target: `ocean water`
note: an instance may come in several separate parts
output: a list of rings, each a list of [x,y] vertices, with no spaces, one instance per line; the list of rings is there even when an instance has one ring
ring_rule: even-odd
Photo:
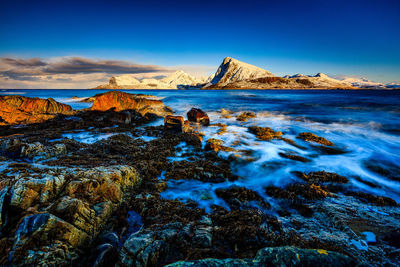
[[[237,181],[218,184],[202,183],[198,181],[168,181],[168,190],[162,193],[165,198],[177,198],[183,201],[194,200],[207,209],[212,204],[223,205],[213,192],[217,187],[226,187],[235,184],[245,186],[255,190],[266,197],[262,189],[266,185],[282,186],[297,179],[291,171],[301,171],[306,172],[323,170],[340,174],[348,177],[355,188],[378,195],[388,196],[400,202],[400,91],[374,90],[329,90],[197,90],[127,90],[125,92],[149,94],[159,97],[179,115],[184,115],[193,107],[201,108],[209,114],[211,123],[224,123],[228,125],[226,134],[218,135],[219,127],[206,127],[201,130],[205,135],[203,142],[210,138],[222,139],[227,146],[232,146],[243,159],[232,165],[234,172],[244,178]],[[68,104],[77,109],[90,107],[91,103],[80,103],[79,99],[103,92],[106,90],[2,90],[0,94],[18,94],[26,96],[47,98],[51,97],[60,102]],[[348,153],[336,155],[321,155],[308,143],[295,138],[300,132],[311,132],[329,140]],[[300,145],[305,146],[305,150],[294,147],[280,140],[266,141],[258,141],[254,135],[248,132],[247,127],[256,125],[283,131],[285,137],[294,140]],[[280,157],[279,152],[296,153],[311,160],[306,163],[294,161]],[[245,122],[236,121],[235,116],[243,111],[254,111],[258,116]],[[233,111],[232,118],[223,118],[220,113],[221,108]],[[170,160],[186,160],[178,156]],[[230,153],[222,152],[221,156],[228,157]],[[82,133],[76,136],[81,142]]]

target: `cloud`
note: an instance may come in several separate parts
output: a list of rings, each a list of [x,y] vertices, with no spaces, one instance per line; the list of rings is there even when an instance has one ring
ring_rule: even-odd
[[[128,73],[133,74],[153,73],[164,72],[169,72],[169,69],[154,65],[146,65],[131,63],[126,61],[110,60],[97,60],[78,57],[66,57],[56,60],[47,61],[37,58],[25,59],[5,58],[1,58],[0,61],[1,68],[0,73],[1,76],[8,77],[15,80],[23,80],[32,79],[32,76],[45,76],[59,74],[79,74],[106,73],[111,75],[126,74]]]
[[[154,65],[139,64],[127,61],[117,60],[95,59],[79,57],[66,57],[46,59],[34,58],[24,59],[7,57],[5,58],[0,58],[0,88],[27,89],[41,88],[42,89],[70,89],[93,88],[101,84],[107,83],[111,76],[116,75],[129,74],[139,79],[148,78],[162,78],[179,69],[186,71],[198,77],[208,75],[211,70],[215,70],[215,67],[203,66],[186,66],[166,67]]]
[[[0,58],[1,62],[5,64],[10,65],[17,67],[32,67],[45,66],[46,64],[45,62],[38,58],[24,59],[6,58]]]

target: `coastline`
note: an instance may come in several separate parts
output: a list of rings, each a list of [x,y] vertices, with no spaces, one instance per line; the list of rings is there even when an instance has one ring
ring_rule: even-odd
[[[296,114],[280,113],[276,114],[264,105],[269,102],[286,103],[291,92],[279,99],[261,94],[243,94],[238,90],[232,95],[210,90],[214,98],[209,107],[198,96],[197,91],[189,98],[180,99],[190,93],[174,89],[165,100],[172,104],[167,109],[161,100],[151,100],[118,91],[98,90],[106,92],[93,98],[94,104],[73,114],[56,114],[54,118],[35,124],[0,126],[1,176],[0,200],[2,204],[1,230],[7,243],[0,264],[46,264],[49,257],[59,262],[92,264],[106,259],[104,255],[121,264],[162,265],[182,260],[192,261],[175,264],[222,264],[246,262],[271,263],[270,253],[284,263],[292,252],[308,259],[316,264],[342,261],[349,265],[376,263],[396,263],[397,259],[390,256],[395,250],[400,206],[395,200],[382,194],[387,188],[387,182],[396,186],[396,172],[384,172],[380,164],[367,166],[367,170],[388,179],[382,184],[346,173],[345,162],[355,161],[358,151],[368,139],[349,140],[355,133],[364,138],[366,125],[357,126],[349,135],[342,135],[354,126],[334,122],[314,121],[314,117],[298,118]],[[295,107],[324,105],[323,111],[329,108],[328,99],[321,94],[321,99],[307,105],[303,95]],[[213,107],[212,102],[229,97],[238,101],[221,109]],[[202,108],[207,106],[207,113],[197,109],[190,117],[187,109],[191,102]],[[246,100],[246,108],[228,109]],[[371,140],[387,145],[373,134]],[[257,112],[251,111],[258,101],[260,108]],[[40,244],[32,243],[39,236],[43,236]],[[339,166],[333,171],[332,165],[336,160]],[[374,193],[376,188],[381,189],[381,195]],[[58,257],[61,250],[65,258]],[[90,94],[94,91],[80,90]],[[33,250],[41,253],[30,254]]]

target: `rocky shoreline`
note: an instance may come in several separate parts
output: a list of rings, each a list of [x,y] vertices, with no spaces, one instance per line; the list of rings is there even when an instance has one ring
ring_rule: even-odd
[[[12,120],[2,116],[3,125],[0,129],[0,265],[21,266],[31,265],[88,266],[164,266],[303,266],[321,265],[326,266],[395,266],[400,264],[400,206],[395,200],[359,191],[342,175],[321,170],[306,173],[299,171],[290,174],[292,182],[284,187],[271,185],[262,189],[263,194],[234,183],[243,179],[232,168],[251,161],[251,157],[218,139],[204,141],[202,130],[206,127],[217,127],[220,134],[228,130],[226,125],[213,123],[205,112],[199,109],[189,110],[187,118],[173,115],[173,108],[165,106],[162,101],[115,91],[111,91],[92,98],[93,106],[88,110],[74,111],[67,107],[35,111],[18,109],[26,117]],[[298,149],[304,149],[308,143],[317,153],[326,155],[346,153],[341,147],[324,138],[308,132],[300,133],[296,139],[287,138],[282,130],[265,127],[249,127],[248,132],[262,142],[281,140]],[[212,205],[210,210],[206,210],[193,201],[183,201],[162,197],[171,184],[190,180],[223,185],[213,192],[199,191],[199,199],[208,199],[212,193],[220,200],[221,205]],[[293,162],[305,162],[310,159],[289,151],[281,155],[282,160]],[[72,137],[81,134],[107,137],[91,142],[80,142]],[[236,116],[238,121],[251,120],[257,115],[245,112]],[[148,123],[164,118],[164,125],[152,126]],[[221,110],[221,116],[235,116],[227,110]],[[41,100],[25,99],[29,104]],[[222,157],[220,153],[229,153],[229,157]]]

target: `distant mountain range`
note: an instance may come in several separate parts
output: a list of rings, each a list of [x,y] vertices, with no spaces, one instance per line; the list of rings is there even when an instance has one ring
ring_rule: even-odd
[[[214,75],[207,78],[197,78],[188,74],[181,70],[175,72],[167,77],[159,79],[145,79],[139,80],[128,74],[110,77],[109,83],[97,87],[94,89],[356,89],[367,88],[371,89],[400,88],[400,84],[385,84],[357,78],[345,77],[336,79],[325,74],[319,73],[313,76],[309,75],[298,74],[291,76],[287,75],[282,77],[277,76],[266,70],[226,56]]]

